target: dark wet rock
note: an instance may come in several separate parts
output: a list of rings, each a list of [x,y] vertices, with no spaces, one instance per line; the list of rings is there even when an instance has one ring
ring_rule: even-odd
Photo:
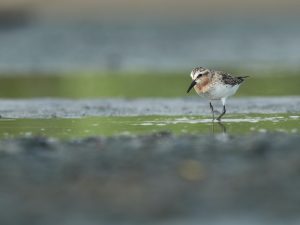
[[[239,224],[291,224],[299,222],[300,200],[299,188],[300,184],[300,136],[280,133],[276,134],[259,134],[247,136],[229,136],[225,139],[217,136],[201,136],[195,135],[175,136],[169,133],[158,133],[151,135],[135,136],[93,137],[77,140],[62,141],[37,137],[6,140],[0,141],[0,224],[7,224],[125,224]]]

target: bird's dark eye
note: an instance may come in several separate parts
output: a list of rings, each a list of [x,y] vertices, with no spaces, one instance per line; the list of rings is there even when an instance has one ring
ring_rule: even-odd
[[[201,74],[200,74],[196,77],[199,78],[203,75]]]

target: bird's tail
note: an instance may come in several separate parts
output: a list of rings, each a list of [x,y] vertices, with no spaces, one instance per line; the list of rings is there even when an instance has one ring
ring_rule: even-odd
[[[239,83],[241,83],[245,80],[243,79],[250,77],[248,76],[240,76],[236,78],[240,79],[239,80]]]
[[[243,79],[248,78],[250,76],[240,76],[236,78]]]

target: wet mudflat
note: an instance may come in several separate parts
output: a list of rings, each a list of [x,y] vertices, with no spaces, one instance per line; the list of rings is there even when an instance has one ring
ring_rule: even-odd
[[[77,100],[51,99],[19,100],[1,100],[0,141],[0,224],[87,224],[242,224],[299,224],[300,198],[299,191],[300,140],[299,129],[300,97],[263,98],[239,98],[231,99],[228,104],[228,113],[221,124],[212,122],[207,102],[195,98],[187,99],[130,99]]]
[[[234,135],[239,134],[247,134],[259,132],[276,132],[299,133],[300,121],[300,97],[254,97],[250,98],[234,98],[229,101],[227,107],[227,113],[223,118],[222,123],[212,123],[212,117],[207,101],[196,98],[150,99],[111,99],[89,100],[49,99],[19,100],[0,100],[0,113],[2,117],[0,120],[0,137],[5,138],[40,136],[68,139],[80,138],[92,136],[131,135],[149,134],[157,132],[169,132],[177,135],[184,134],[207,134],[226,133]],[[216,101],[215,106],[216,109],[221,108],[220,103]]]
[[[48,118],[81,118],[90,116],[147,116],[151,115],[162,116],[182,116],[186,115],[191,116],[210,116],[211,114],[208,101],[199,97],[192,97],[188,98],[137,98],[133,99],[121,98],[83,99],[78,100],[59,98],[61,99],[49,98],[23,99],[0,99],[0,114],[2,119],[39,118],[43,119]],[[294,115],[300,112],[300,96],[290,96],[280,97],[274,96],[272,97],[242,97],[229,99],[226,106],[228,115],[233,114],[239,114],[243,115],[254,114],[279,114],[284,113]],[[223,109],[219,100],[212,103],[217,111]]]

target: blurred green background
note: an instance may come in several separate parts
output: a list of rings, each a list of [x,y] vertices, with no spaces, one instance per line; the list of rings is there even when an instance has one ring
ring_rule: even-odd
[[[126,98],[153,97],[183,97],[197,94],[193,92],[187,96],[186,90],[190,82],[188,74],[183,71],[180,73],[159,73],[155,72],[151,73],[139,73],[135,72],[129,73],[93,73],[70,75],[56,75],[40,76],[36,75],[4,77],[0,77],[0,96],[3,98],[14,98],[51,97],[61,97],[78,99],[81,98],[107,98],[111,97]],[[246,83],[242,86],[236,96],[277,96],[300,95],[300,90],[299,86],[300,80],[300,76],[296,73],[287,77],[275,72],[271,74],[267,73],[263,74],[258,73],[253,75],[248,78]]]

